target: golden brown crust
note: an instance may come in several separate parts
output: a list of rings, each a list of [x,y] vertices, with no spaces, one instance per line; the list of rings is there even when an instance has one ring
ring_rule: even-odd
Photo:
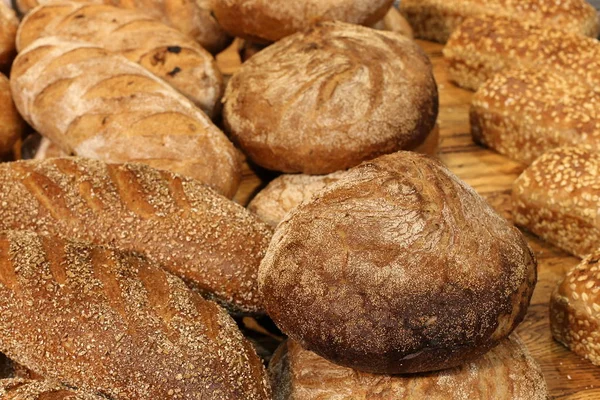
[[[236,149],[223,133],[207,117],[182,95],[139,65],[99,47],[81,42],[69,42],[53,36],[37,40],[20,53],[13,66],[11,77],[11,87],[17,107],[26,120],[39,132],[61,147],[64,151],[84,157],[99,159],[112,163],[139,162],[157,165],[176,172],[186,171],[194,178],[209,185],[228,197],[235,195],[240,179],[240,163]]]
[[[340,21],[354,24],[371,25],[383,18],[390,8],[394,0],[309,0],[300,2],[284,0],[214,0],[214,12],[218,21],[224,29],[234,36],[265,43],[275,42],[285,37],[308,28],[316,22],[327,21]]]
[[[205,300],[188,289],[181,280],[162,270],[139,254],[23,232],[9,232],[0,236],[0,349],[12,359],[37,371],[45,377],[88,392],[117,399],[268,399],[268,385],[261,361],[227,313],[214,303]]]
[[[271,238],[271,229],[240,206],[226,199],[198,182],[141,165],[108,166],[102,162],[84,159],[68,158],[0,164],[0,214],[0,229],[29,229],[57,234],[68,234],[75,239],[88,240],[98,244],[112,244],[124,250],[134,250],[145,254],[171,272],[181,277],[193,288],[238,312],[262,312],[262,306],[257,287],[257,269]]]
[[[578,355],[587,359],[595,365],[600,365],[600,269],[600,250],[595,250],[569,272],[563,281],[557,286],[552,295],[550,305],[550,318],[552,333],[554,338],[569,348]]]
[[[0,72],[0,155],[6,155],[12,150],[13,146],[20,137],[23,131],[24,123],[14,104],[11,93],[9,80]]]
[[[320,24],[307,31],[290,36],[268,47],[247,61],[228,83],[224,100],[224,123],[229,132],[252,161],[266,168],[291,173],[323,174],[349,168],[369,159],[401,149],[411,149],[423,142],[435,124],[438,108],[438,95],[430,61],[420,48],[412,41],[398,34],[337,22]]]
[[[275,400],[404,400],[417,399],[440,400],[547,400],[549,395],[541,369],[519,338],[513,335],[503,341],[496,347],[481,357],[460,367],[428,374],[404,376],[377,375],[365,373],[336,365],[303,348],[291,339],[280,345],[269,366]]]
[[[259,283],[266,310],[281,329],[304,347],[338,364],[369,372],[384,373],[407,373],[437,370],[462,364],[482,355],[510,334],[524,316],[536,281],[536,261],[522,234],[501,217],[473,190],[453,175],[440,162],[409,152],[399,152],[363,164],[349,171],[344,178],[326,188],[288,214],[279,225],[259,270]]]
[[[7,6],[4,2],[0,1],[0,72],[8,72],[11,63],[16,54],[15,43],[15,38],[19,22],[14,11]]]
[[[0,380],[0,397],[4,400],[102,400],[107,398],[94,395],[77,390],[68,388],[62,385],[45,380],[31,380],[18,378],[16,379],[6,379]]]
[[[466,18],[476,16],[491,16],[517,19],[531,23],[546,26],[552,26],[568,32],[577,33],[596,38],[599,32],[598,16],[595,9],[584,0],[530,0],[526,1],[518,0],[402,0],[400,4],[400,10],[410,23],[415,33],[415,37],[445,43],[453,32]]]
[[[588,151],[582,148],[562,147],[548,152],[535,161],[513,184],[513,214],[515,223],[526,228],[543,239],[579,257],[584,257],[596,249],[600,240],[600,225],[598,218],[598,200],[600,196],[600,157],[596,151]]]

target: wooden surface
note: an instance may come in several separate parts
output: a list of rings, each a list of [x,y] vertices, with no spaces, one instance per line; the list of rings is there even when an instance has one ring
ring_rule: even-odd
[[[468,114],[472,93],[458,88],[449,82],[446,75],[441,45],[433,43],[418,41],[431,57],[434,67],[440,93],[440,111],[438,122],[440,129],[440,145],[438,156],[451,170],[482,194],[497,210],[510,219],[510,197],[511,185],[525,167],[489,150],[480,147],[473,143],[470,133]],[[517,331],[535,358],[542,367],[553,399],[600,399],[600,368],[580,358],[553,340],[549,329],[548,302],[553,289],[571,267],[577,264],[579,260],[527,234],[530,243],[538,259],[538,283],[525,321],[518,327]],[[236,199],[244,205],[260,187],[275,175],[259,171],[260,179],[252,169],[247,169],[244,180]],[[233,73],[239,65],[234,49],[235,45],[217,59],[225,74]]]

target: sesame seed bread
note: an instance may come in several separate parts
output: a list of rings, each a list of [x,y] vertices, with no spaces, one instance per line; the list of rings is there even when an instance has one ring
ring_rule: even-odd
[[[545,26],[552,26],[568,32],[577,33],[591,37],[597,37],[599,32],[598,16],[595,9],[584,0],[469,0],[402,0],[400,4],[400,11],[408,20],[412,27],[417,38],[446,43],[454,30],[468,17],[488,15],[509,18],[513,18]]]
[[[393,0],[305,0],[300,2],[284,0],[213,0],[213,7],[216,18],[220,25],[233,36],[239,37],[260,43],[275,42],[285,37],[308,28],[316,22],[327,21],[338,21],[369,26],[382,19],[391,7]]]
[[[21,51],[35,40],[42,37],[55,36],[68,40],[80,40],[95,44],[139,64],[155,75],[168,83],[187,97],[212,118],[220,111],[220,102],[223,90],[223,79],[213,57],[190,37],[138,10],[128,10],[106,5],[69,2],[54,2],[36,8],[26,15],[19,27],[16,40],[17,49]]]
[[[233,312],[254,313],[263,312],[257,285],[257,269],[271,238],[271,229],[239,205],[219,195],[204,185],[186,178],[139,164],[111,165],[89,159],[65,158],[64,159],[34,160],[0,164],[0,229],[34,230],[42,233],[63,234],[75,239],[101,244],[111,244],[120,249],[138,251],[186,281],[194,289],[225,306]]]
[[[547,69],[520,69],[500,72],[480,87],[473,97],[470,112],[471,131],[474,141],[527,165],[546,152],[560,146],[577,145],[592,150],[600,150],[600,94],[588,85],[567,74],[556,73]]]
[[[30,368],[50,380],[115,400],[196,399],[208,400],[270,399],[267,379],[262,363],[231,317],[215,303],[203,299],[188,289],[181,280],[161,269],[141,255],[32,233],[14,231],[0,234],[0,350],[12,359]]]
[[[536,282],[536,260],[523,235],[490,207],[476,192],[461,181],[438,161],[410,152],[398,152],[363,164],[350,170],[344,178],[320,191],[289,213],[279,225],[259,269],[259,283],[264,305],[269,315],[281,330],[304,347],[337,364],[367,372],[392,374],[424,372],[454,367],[480,357],[507,337],[524,317]]]
[[[467,19],[455,30],[443,51],[447,61],[449,78],[462,87],[475,90],[497,73],[510,68],[548,68],[557,73],[570,76],[586,82],[595,87],[600,86],[600,44],[597,39],[583,36],[577,33],[567,32],[555,27],[534,25],[521,21],[510,19],[486,17]]]
[[[36,40],[20,53],[14,63],[11,75],[11,88],[17,108],[34,129],[61,147],[65,152],[112,163],[139,162],[185,175],[205,183],[226,196],[232,197],[238,188],[241,177],[239,156],[234,146],[206,115],[181,94],[141,66],[103,48],[83,42],[74,42],[54,37],[47,37]]]
[[[269,369],[274,395],[272,400],[412,400],[416,399],[441,400],[548,400],[547,387],[540,367],[531,356],[525,346],[516,336],[512,335],[486,354],[477,359],[458,367],[438,372],[419,375],[375,375],[354,370],[336,365],[303,348],[290,339],[280,346],[269,364]]]
[[[10,153],[14,145],[21,136],[24,128],[24,123],[15,106],[13,101],[8,78],[1,73],[0,74],[0,156]]]
[[[0,380],[0,398],[3,400],[105,400],[107,397],[98,396],[83,392],[79,390],[68,388],[63,385],[43,380],[11,379]]]
[[[0,3],[0,72],[8,72],[11,63],[16,54],[15,43],[15,38],[19,22],[14,11],[1,1]]]
[[[599,268],[600,250],[595,250],[569,272],[564,279],[553,292],[550,303],[550,318],[552,333],[554,338],[580,356],[590,361],[595,365],[600,366],[600,272]]]
[[[289,36],[259,52],[241,66],[240,70],[231,77],[226,89],[223,114],[226,130],[253,162],[265,168],[288,173],[325,174],[348,168],[375,157],[403,149],[412,149],[422,144],[435,125],[438,111],[438,93],[430,62],[424,52],[414,41],[397,34],[339,22],[326,22],[300,33]]]
[[[535,161],[514,183],[512,196],[514,221],[518,225],[522,226],[548,242],[578,257],[584,257],[597,249],[600,238],[600,224],[598,202],[600,198],[600,156],[597,151],[588,151],[582,148],[570,147],[562,147],[548,152]]]

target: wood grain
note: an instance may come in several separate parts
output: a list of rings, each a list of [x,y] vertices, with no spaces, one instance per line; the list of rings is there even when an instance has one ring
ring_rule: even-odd
[[[524,166],[496,153],[478,146],[471,140],[468,114],[472,93],[457,87],[448,81],[445,64],[441,53],[442,45],[421,41],[417,41],[431,57],[440,93],[440,112],[438,120],[441,138],[438,156],[451,170],[481,193],[497,210],[510,219],[510,196],[512,183],[523,170]],[[580,261],[527,233],[528,239],[538,258],[538,282],[527,317],[517,330],[536,360],[541,364],[553,399],[588,400],[600,398],[600,368],[577,356],[552,339],[549,324],[549,300],[552,291],[570,268]],[[243,183],[234,199],[245,205],[260,188],[276,175],[245,165]],[[232,74],[239,65],[236,42],[229,50],[219,55],[218,61],[224,74]]]

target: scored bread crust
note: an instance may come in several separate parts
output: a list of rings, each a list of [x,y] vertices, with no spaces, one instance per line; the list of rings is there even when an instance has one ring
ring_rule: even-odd
[[[349,171],[344,178],[322,190],[289,213],[279,225],[259,269],[259,285],[268,314],[283,332],[306,348],[335,363],[368,372],[396,374],[430,371],[453,367],[477,358],[508,336],[524,317],[536,280],[536,260],[523,235],[498,214],[472,189],[462,182],[438,161],[409,152],[399,152],[363,164]]]
[[[600,230],[598,202],[600,195],[600,157],[596,151],[589,151],[579,147],[562,147],[548,152],[535,161],[513,184],[512,197],[514,222],[527,229],[548,242],[578,257],[584,257],[596,249],[600,240]]]
[[[0,236],[0,350],[12,359],[38,372],[47,379],[62,382],[66,385],[117,400],[124,399],[268,399],[268,385],[262,363],[231,317],[215,303],[203,299],[188,289],[180,279],[162,270],[139,254],[31,233],[11,231]]]
[[[0,397],[4,400],[102,400],[107,398],[83,392],[79,390],[68,388],[58,383],[53,383],[46,380],[32,380],[17,378],[13,379],[4,379],[0,380]]]
[[[263,312],[257,285],[257,269],[271,238],[271,229],[242,207],[217,194],[204,185],[186,178],[138,164],[111,165],[88,159],[66,158],[0,164],[0,215],[0,229],[26,229],[62,235],[99,244],[111,244],[123,250],[134,250],[145,254],[166,269],[184,279],[192,288],[224,305],[234,312],[254,313]]]
[[[476,360],[455,368],[427,374],[405,376],[379,375],[365,373],[336,365],[303,348],[293,340],[289,340],[280,345],[268,366],[273,389],[273,400],[404,400],[417,399],[440,400],[548,400],[547,387],[540,367],[529,353],[526,347],[516,335],[511,335],[496,347]]]
[[[422,143],[434,127],[438,110],[438,93],[430,61],[417,44],[401,35],[338,22],[326,22],[318,25],[304,32],[291,35],[259,52],[246,62],[229,81],[224,98],[224,123],[227,130],[252,161],[265,168],[290,173],[325,174],[355,166],[365,160],[402,149],[411,149]]]
[[[21,51],[34,41],[42,37],[55,36],[68,40],[80,40],[92,43],[124,56],[131,61],[138,63],[158,77],[164,80],[191,100],[210,117],[214,118],[220,109],[220,100],[223,93],[223,80],[213,57],[191,38],[179,31],[137,10],[127,10],[107,5],[57,1],[47,5],[39,6],[26,15],[19,27],[17,35],[17,49]]]
[[[300,2],[283,0],[214,0],[214,12],[218,21],[224,29],[234,36],[239,37],[261,43],[275,42],[285,37],[308,28],[316,22],[327,21],[339,21],[368,26],[374,24],[385,16],[394,0],[309,0]]]
[[[595,365],[600,365],[600,264],[600,250],[596,249],[584,259],[581,263],[570,270],[564,279],[553,291],[550,303],[550,321],[552,333],[554,338],[580,356],[586,358]]]
[[[13,146],[21,136],[24,128],[24,123],[15,106],[13,101],[8,78],[1,73],[0,74],[0,155],[4,155],[8,153],[12,150]]]
[[[15,43],[15,39],[19,22],[13,10],[7,6],[4,2],[0,1],[0,72],[8,72],[11,63],[16,54]]]
[[[21,52],[15,61],[11,75],[11,88],[17,108],[34,129],[50,139],[68,153],[113,163],[140,162],[177,172],[197,179],[229,197],[234,196],[240,181],[240,161],[236,148],[204,113],[199,110],[185,97],[141,66],[102,48],[82,42],[72,42],[54,37],[38,39]]]
[[[443,51],[448,67],[449,78],[462,87],[475,90],[497,73],[510,68],[529,68],[533,69],[548,68],[557,73],[569,76],[588,83],[592,86],[600,86],[600,45],[597,39],[587,37],[550,26],[538,26],[518,20],[494,17],[468,18],[453,33]]]
[[[526,1],[518,0],[402,0],[400,4],[400,11],[408,20],[412,27],[417,38],[446,43],[454,30],[468,17],[481,16],[491,16],[517,19],[531,23],[546,26],[553,26],[568,32],[578,33],[594,38],[598,36],[599,30],[598,16],[594,7],[584,0],[530,0]]]

